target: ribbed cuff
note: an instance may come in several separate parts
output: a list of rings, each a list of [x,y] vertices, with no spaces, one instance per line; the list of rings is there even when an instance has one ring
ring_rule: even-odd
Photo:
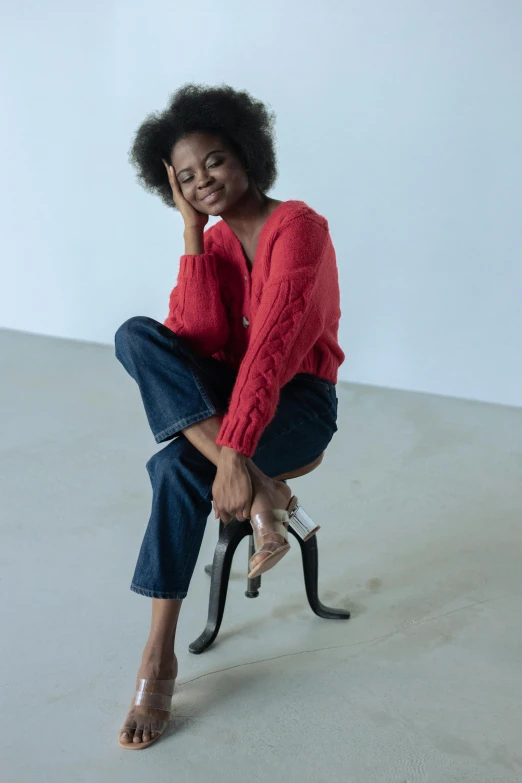
[[[206,253],[195,255],[181,255],[178,276],[178,282],[182,279],[189,281],[193,280],[203,283],[208,283],[209,279],[213,279],[218,282],[216,259],[215,254]]]
[[[260,436],[254,439],[250,436],[236,424],[232,424],[226,415],[223,420],[219,434],[216,440],[216,445],[229,447],[243,454],[247,457],[252,457],[256,450],[258,441]]]

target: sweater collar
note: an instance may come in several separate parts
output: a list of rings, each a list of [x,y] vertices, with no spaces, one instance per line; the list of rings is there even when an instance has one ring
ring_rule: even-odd
[[[257,251],[259,251],[261,244],[274,228],[281,223],[288,211],[293,209],[307,207],[304,202],[296,200],[290,200],[280,203],[267,218],[261,229],[258,240]],[[246,270],[250,273],[240,240],[223,219],[217,224],[220,225],[223,237],[234,253],[240,257]],[[255,268],[255,262],[252,267]]]

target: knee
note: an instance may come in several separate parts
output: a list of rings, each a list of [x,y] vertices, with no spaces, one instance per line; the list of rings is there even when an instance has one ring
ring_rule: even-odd
[[[117,355],[126,347],[134,344],[145,335],[154,321],[150,318],[146,316],[134,316],[125,321],[117,330],[115,334],[114,342]]]
[[[183,435],[179,434],[169,441],[166,446],[154,453],[151,458],[147,461],[146,466],[152,485],[157,487],[165,482],[169,483],[173,481],[180,483],[188,489],[201,483],[206,484],[215,477],[216,471],[214,464],[198,451]]]
[[[159,479],[165,474],[173,474],[180,461],[180,453],[184,444],[183,445],[181,437],[176,437],[169,441],[167,445],[153,454],[146,464],[146,468],[151,479]]]

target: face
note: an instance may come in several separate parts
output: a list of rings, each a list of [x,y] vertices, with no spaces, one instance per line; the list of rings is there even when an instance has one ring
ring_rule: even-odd
[[[194,133],[178,142],[174,147],[171,154],[171,161],[184,198],[200,212],[211,215],[219,215],[245,195],[250,185],[248,176],[242,163],[235,153],[218,137],[203,133]],[[218,188],[220,189],[211,200],[204,200],[205,196]]]

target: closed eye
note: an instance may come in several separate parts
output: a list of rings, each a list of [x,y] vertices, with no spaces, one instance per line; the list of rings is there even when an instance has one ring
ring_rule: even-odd
[[[208,168],[217,166],[223,163],[223,160],[219,160],[208,166],[210,167]],[[188,179],[182,181],[182,185],[183,184],[189,183],[192,178],[193,177],[189,177]]]

